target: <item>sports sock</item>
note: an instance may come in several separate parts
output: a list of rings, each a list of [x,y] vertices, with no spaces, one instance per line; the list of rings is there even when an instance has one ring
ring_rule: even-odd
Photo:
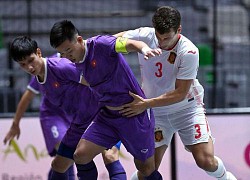
[[[109,173],[110,180],[124,180],[128,179],[126,177],[126,173],[122,165],[118,159],[117,161],[115,161],[106,165],[106,167]]]
[[[64,173],[60,173],[55,171],[51,169],[51,173],[50,180],[68,180],[68,172],[67,171]]]
[[[138,175],[138,173],[137,175],[138,171],[135,171],[132,175],[130,180],[139,180]]]
[[[77,171],[77,175],[79,179],[80,180],[86,180],[84,179],[91,180],[97,180],[98,174],[96,166],[94,162],[94,161],[89,162],[91,163],[86,164],[82,165],[84,164],[76,164],[77,169],[78,173]]]
[[[69,178],[67,179],[71,180],[75,180],[75,176],[74,165],[72,165],[72,167],[71,165],[67,171],[68,171],[68,176]]]
[[[224,165],[221,159],[215,156],[215,158],[218,162],[218,167],[216,171],[212,172],[210,172],[206,171],[207,174],[218,179],[219,180],[226,180],[226,170]]]
[[[143,178],[146,180],[163,180],[163,179],[160,173],[156,170],[153,172],[152,172],[150,176]]]
[[[51,180],[52,170],[52,168],[50,168],[50,170],[48,174],[48,180]]]

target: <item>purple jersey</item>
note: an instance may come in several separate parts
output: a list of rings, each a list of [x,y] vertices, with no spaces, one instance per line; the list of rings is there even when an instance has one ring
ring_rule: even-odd
[[[75,64],[64,58],[47,58],[47,60],[44,59],[45,65],[45,74],[44,79],[41,83],[37,76],[37,80],[40,84],[40,88],[41,92],[49,101],[51,103],[56,106],[61,108],[68,114],[74,116],[73,123],[78,124],[85,128],[89,125],[96,113],[98,109],[98,98],[94,92],[89,87],[82,85],[77,82],[73,81],[81,75],[80,71],[76,70]]]
[[[132,72],[129,66],[123,56],[115,51],[115,47],[116,39],[114,36],[97,36],[87,40],[86,45],[86,56],[82,63],[77,64],[77,67],[82,71],[83,75],[92,88],[96,90],[101,96],[100,101],[102,105],[117,106],[127,103],[132,101],[134,99],[129,95],[129,91],[130,91],[141,96],[145,98],[145,96]]]
[[[72,117],[68,115],[60,108],[54,105],[46,98],[44,98],[43,94],[41,94],[40,113],[40,122],[45,141],[46,146],[49,154],[53,157],[56,153],[55,146],[61,141],[65,135],[67,130],[70,126],[71,120],[72,122]],[[32,78],[27,88],[35,94],[39,94],[40,92],[40,85],[37,81],[35,77],[32,77]]]
[[[40,117],[42,121],[45,118],[43,117],[52,116],[58,115],[59,116],[64,116],[66,121],[67,120],[70,123],[72,119],[72,117],[65,117],[67,116],[65,112],[60,108],[51,103],[50,102],[47,98],[46,99],[42,93],[41,95],[40,112]],[[38,94],[39,94],[41,90],[39,89],[41,88],[39,83],[37,81],[35,77],[32,77],[32,78],[27,87],[27,89],[31,90],[33,93]]]

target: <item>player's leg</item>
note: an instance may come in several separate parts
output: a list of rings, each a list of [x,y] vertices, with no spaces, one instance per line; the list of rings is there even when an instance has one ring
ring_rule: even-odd
[[[198,167],[199,167],[205,171],[211,176],[221,180],[228,180],[227,174],[229,174],[226,170],[226,169],[223,163],[219,158],[214,156],[214,151],[213,140],[212,138],[210,129],[204,113],[204,109],[202,107],[200,108],[191,108],[187,110],[190,112],[183,113],[183,116],[181,118],[186,128],[179,131],[180,136],[187,149],[192,152],[192,154]]]
[[[68,175],[68,180],[75,180],[75,176],[74,163],[73,164],[71,162],[68,164],[71,164],[73,165],[70,165],[68,168],[67,166],[61,169],[67,169],[66,172],[63,173]],[[53,169],[51,168],[48,175],[48,180],[51,180],[52,172],[53,174]],[[57,143],[55,147],[55,151],[53,152],[57,153],[59,148],[60,143]],[[56,162],[59,160],[55,160],[55,159],[59,158],[58,157],[54,159]],[[50,157],[55,157],[54,155]]]
[[[110,149],[109,150],[105,150],[102,152],[102,156],[106,167],[109,173],[109,176],[111,180],[126,180],[126,173],[122,165],[119,160],[119,154],[121,143],[121,141],[120,140],[117,144]]]
[[[151,109],[129,119],[123,118],[126,123],[125,122],[123,127],[119,126],[117,126],[118,130],[117,130],[120,134],[121,140],[123,144],[129,153],[130,152],[133,156],[135,165],[138,171],[143,175],[144,179],[153,179],[155,180],[162,179],[161,175],[155,167],[155,163],[154,152],[155,152],[154,131],[155,124],[154,121],[155,121]]]
[[[143,161],[138,159],[134,159],[135,165],[139,172],[144,178],[144,179],[149,180],[162,180],[162,176],[161,175],[158,171],[158,170],[155,169],[154,159],[154,155],[148,158],[148,159],[144,161],[143,159]]]
[[[155,148],[155,165],[156,169],[159,169],[159,167],[162,161],[164,155],[168,147],[167,145],[162,145],[164,146],[161,146],[157,148]]]
[[[171,141],[174,134],[177,130],[171,125],[169,120],[168,115],[159,115],[155,114],[155,132],[154,130],[155,136],[155,165],[156,169],[159,169],[159,167],[162,161],[164,155]]]
[[[165,152],[167,148],[167,145],[164,145],[155,149],[154,159],[155,167],[152,167],[156,169],[154,170],[157,171],[159,167]],[[145,171],[143,170],[142,170],[134,172],[132,176],[131,175],[131,180],[143,180],[146,175],[144,173],[144,175],[141,173]],[[146,164],[141,164],[141,162],[137,160],[135,160],[135,164],[139,164],[138,165],[137,169],[139,170],[141,166],[142,167],[147,167],[148,165]],[[154,176],[151,178],[155,179],[153,178],[159,178],[159,180],[161,176],[160,175],[158,172],[154,172],[155,175],[151,175]],[[149,167],[150,167],[151,159],[149,159]]]
[[[51,157],[53,157],[55,156],[57,152],[61,141],[70,125],[69,120],[67,117],[62,114],[55,116],[54,113],[54,111],[52,115],[49,115],[47,111],[45,114],[42,112],[41,111],[40,124],[41,122],[42,131],[44,136],[45,142],[48,152]],[[68,174],[69,180],[74,180],[75,178],[74,165],[70,166],[67,173]],[[50,180],[50,177],[52,173],[52,169],[51,168],[48,174],[48,180]]]
[[[164,146],[161,146],[157,148],[155,148],[155,169],[157,169],[158,170],[164,155],[166,151],[168,146],[166,145],[162,145]],[[143,175],[138,171],[136,171],[132,174],[131,179],[132,180],[143,180]]]
[[[164,155],[170,143],[172,138],[175,131],[168,121],[168,116],[166,115],[162,115],[160,116],[155,114],[155,154],[154,152],[155,160],[155,168],[158,170],[161,163]],[[136,172],[135,171],[131,177],[131,180],[143,180],[143,177],[141,173],[137,171]]]
[[[197,165],[199,167],[207,172],[207,174],[218,179],[223,180],[236,180],[236,178],[229,172],[227,172],[225,167],[222,161],[219,157],[214,156],[213,143],[211,139],[210,138],[208,143],[202,143],[190,146],[188,146],[188,148],[192,153]],[[230,178],[228,177],[231,176]]]
[[[77,170],[78,171],[77,175],[79,179],[86,179],[93,180],[97,179],[97,177],[98,175],[96,166],[93,160],[95,156],[99,154],[107,148],[98,145],[92,142],[85,139],[81,139],[78,144],[76,150],[74,154],[74,160],[76,164]]]
[[[69,173],[68,169],[74,164],[74,160],[60,155],[55,155],[57,156],[53,159],[52,163],[52,167],[51,180],[68,180],[69,178]]]
[[[62,179],[69,179],[69,170],[74,162],[73,155],[76,149],[78,143],[80,139],[86,128],[85,126],[81,128],[82,124],[77,124],[71,123],[71,124],[64,137],[63,138],[61,143],[60,144],[57,154],[55,158],[52,162],[52,170],[53,170],[52,174],[52,178],[53,180]]]

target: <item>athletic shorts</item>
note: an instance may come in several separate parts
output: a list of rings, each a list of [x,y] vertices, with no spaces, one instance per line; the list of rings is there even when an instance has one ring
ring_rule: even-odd
[[[80,140],[82,136],[82,135],[86,129],[85,127],[82,127],[78,124],[71,123],[70,127],[67,131],[65,135],[62,140],[61,145],[60,143],[59,149],[57,154],[62,155],[60,156],[66,157],[72,159],[73,159],[73,155]]]
[[[205,142],[208,142],[209,138],[212,137],[209,125],[207,119],[205,115],[205,109],[201,106],[199,107],[193,107],[182,110],[179,111],[171,114],[168,114],[160,116],[155,115],[156,122],[155,129],[155,148],[159,147],[163,145],[168,145],[168,147],[170,143],[174,133],[178,132],[179,135],[184,145],[192,145]]]
[[[63,138],[66,132],[70,125],[69,121],[60,116],[52,115],[54,116],[50,116],[41,118],[40,122],[43,134],[44,137],[47,150],[50,156],[54,156],[56,153],[55,147]]]
[[[107,147],[105,148],[110,149],[120,140],[129,153],[130,152],[134,158],[139,160],[144,161],[150,157],[154,154],[154,118],[151,110],[146,111],[136,116],[129,118],[124,117],[117,111],[113,111],[106,108],[103,108],[99,113],[94,120],[87,129],[82,138],[92,142],[100,146]]]

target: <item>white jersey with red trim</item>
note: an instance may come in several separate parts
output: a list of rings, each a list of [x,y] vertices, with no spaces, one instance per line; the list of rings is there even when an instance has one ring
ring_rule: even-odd
[[[184,100],[180,102],[166,106],[153,108],[155,113],[160,114],[172,113],[179,110],[197,105],[202,105],[203,103],[204,90],[196,78],[199,64],[199,52],[197,47],[188,39],[184,36],[180,35],[177,43],[172,49],[168,50],[162,50],[162,55],[151,58],[149,60],[145,60],[142,54],[138,53],[140,67],[141,71],[142,83],[142,88],[144,92],[148,98],[153,98],[174,90],[175,88],[175,83],[176,79],[180,79],[185,80],[192,79],[194,80],[191,86],[188,94]],[[134,30],[130,30],[126,32],[123,36],[128,38],[142,41],[149,45],[150,48],[158,48],[158,41],[156,37],[154,28],[147,27],[143,27]]]

